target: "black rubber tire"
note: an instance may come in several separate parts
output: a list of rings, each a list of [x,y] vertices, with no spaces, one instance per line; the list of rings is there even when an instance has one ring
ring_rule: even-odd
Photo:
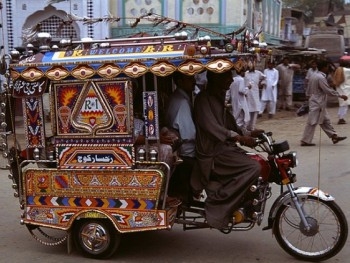
[[[116,230],[112,223],[107,219],[84,219],[76,222],[73,229],[73,234],[74,242],[76,247],[85,257],[97,259],[105,259],[111,257],[116,251],[119,246],[121,237],[120,233]]]
[[[303,204],[309,224],[313,226],[310,232],[302,230],[299,216],[295,208],[292,206],[283,205],[278,211],[275,218],[273,230],[279,245],[289,254],[299,259],[315,262],[326,260],[336,255],[342,249],[346,242],[348,234],[348,227],[346,217],[338,205],[333,201],[325,201],[312,196],[307,198]]]

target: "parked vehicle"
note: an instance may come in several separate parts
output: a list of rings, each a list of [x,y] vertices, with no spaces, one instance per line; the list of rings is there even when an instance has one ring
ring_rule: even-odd
[[[324,27],[319,27],[312,29],[309,35],[305,37],[305,41],[304,48],[312,48],[321,49],[325,50],[328,58],[334,63],[338,63],[339,58],[344,55],[345,49],[345,43],[343,33],[343,31],[339,32],[339,28],[335,27],[328,26]]]
[[[171,74],[176,71],[191,75],[206,71],[221,72],[241,67],[255,59],[255,54],[234,52],[230,43],[222,47],[211,46],[208,39],[185,40],[182,34],[178,35],[96,41],[92,43],[63,41],[68,46],[54,52],[48,45],[49,36],[42,34],[40,40],[43,44],[37,54],[13,52],[3,58],[9,60],[9,68],[5,62],[1,64],[8,81],[4,86],[5,90],[1,97],[1,135],[3,155],[8,158],[11,179],[22,210],[21,223],[26,226],[35,239],[45,245],[59,245],[66,241],[69,252],[73,244],[86,256],[94,258],[108,258],[116,252],[124,233],[170,229],[176,224],[183,224],[184,230],[196,228],[210,228],[205,219],[204,200],[183,203],[168,198],[169,181],[175,166],[179,165],[171,147],[160,143],[161,116],[169,89],[172,85]],[[314,261],[325,260],[337,254],[343,247],[347,239],[348,229],[346,218],[332,196],[314,187],[295,187],[296,176],[291,169],[297,165],[296,152],[289,152],[288,141],[277,143],[272,138],[272,133],[263,133],[258,140],[257,152],[246,153],[262,165],[261,176],[246,194],[239,209],[232,212],[232,224],[221,232],[245,231],[262,224],[267,200],[272,196],[271,183],[281,184],[281,191],[269,212],[266,229],[271,229],[278,242],[285,251],[299,259]],[[142,89],[143,116],[145,120],[145,144],[135,145],[134,129],[135,89]],[[52,236],[47,233],[49,229],[62,230],[63,236]],[[49,98],[49,114],[44,116],[45,95]],[[22,118],[15,114],[22,106],[23,110]],[[19,127],[24,130],[24,140],[18,131]]]

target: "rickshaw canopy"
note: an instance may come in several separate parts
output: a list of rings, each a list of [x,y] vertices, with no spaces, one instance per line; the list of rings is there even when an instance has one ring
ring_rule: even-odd
[[[183,44],[179,43],[175,44],[151,45],[145,45],[141,43],[130,46],[123,46],[123,44],[112,47],[102,47],[87,49],[51,51],[47,52],[40,52],[34,55],[20,59],[17,64],[10,64],[11,77],[15,81],[19,79],[32,82],[44,78],[57,81],[70,78],[79,79],[86,79],[96,75],[102,78],[114,78],[119,75],[123,75],[134,78],[139,77],[149,72],[161,77],[167,76],[176,71],[189,75],[194,75],[205,70],[219,72],[223,72],[232,69],[238,69],[244,66],[248,61],[253,59],[253,54],[242,54],[228,53],[222,50],[214,49],[209,50],[207,54],[201,54],[194,45]]]

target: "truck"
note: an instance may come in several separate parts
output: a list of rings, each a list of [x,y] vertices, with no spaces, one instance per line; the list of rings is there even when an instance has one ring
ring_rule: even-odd
[[[310,30],[310,34],[306,36],[304,46],[305,48],[309,48],[324,49],[326,52],[328,58],[334,63],[338,63],[340,57],[344,55],[345,49],[345,45],[343,33],[343,30],[338,27],[334,26],[327,26],[325,27],[315,27]]]

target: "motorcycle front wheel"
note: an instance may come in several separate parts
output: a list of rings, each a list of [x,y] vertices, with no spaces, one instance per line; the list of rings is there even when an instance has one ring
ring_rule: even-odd
[[[348,234],[348,225],[344,214],[338,205],[333,201],[325,201],[315,197],[309,197],[302,202],[302,206],[309,226],[309,230],[304,228],[299,215],[297,211],[293,205],[283,205],[277,212],[273,229],[277,240],[280,246],[288,253],[296,258],[304,260],[317,262],[328,259],[336,255],[344,247]]]

